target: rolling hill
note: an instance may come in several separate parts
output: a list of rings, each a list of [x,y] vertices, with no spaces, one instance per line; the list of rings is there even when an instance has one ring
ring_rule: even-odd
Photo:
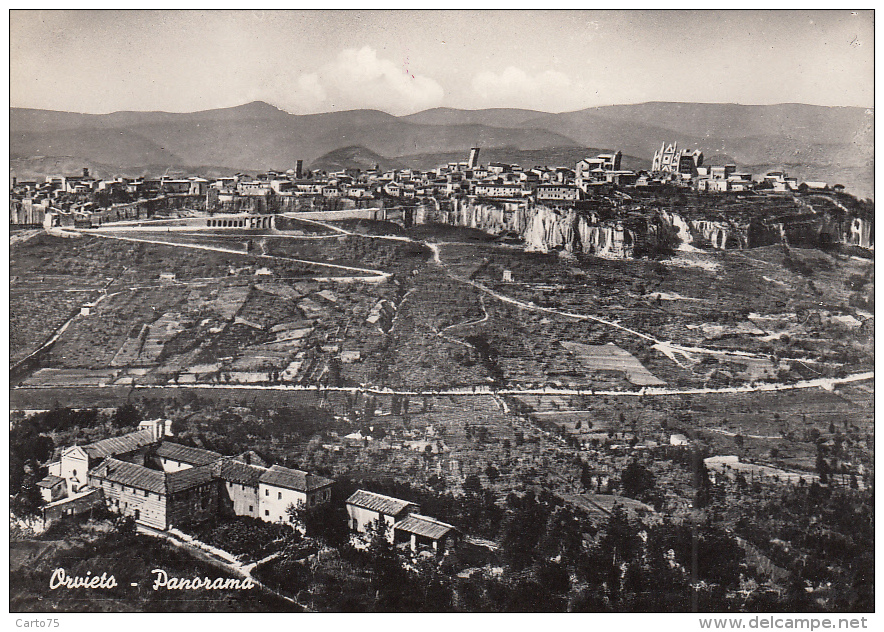
[[[403,163],[380,155],[363,147],[354,145],[334,150],[314,160],[308,167],[312,170],[320,170],[328,172],[357,168],[363,170],[369,170],[379,165],[382,170],[399,169],[404,167]]]
[[[400,117],[412,123],[434,125],[448,125],[479,124],[494,127],[518,127],[527,121],[546,114],[542,112],[533,110],[497,108],[478,110],[462,110],[451,108],[435,108]]]
[[[529,150],[576,145],[573,140],[552,131],[528,128],[508,128],[469,123],[438,126],[410,122],[379,111],[361,110],[299,116],[289,114],[265,103],[257,102],[238,107],[184,114],[153,112],[123,112],[101,115],[12,109],[10,119],[10,156],[20,159],[36,156],[79,156],[105,164],[134,166],[149,163],[171,163],[183,165],[218,164],[237,169],[269,169],[293,165],[299,158],[308,163],[336,149],[357,145],[383,156],[468,150],[470,146],[496,147],[513,146]]]
[[[253,171],[291,168],[299,158],[308,164],[357,166],[366,160],[392,166],[401,163],[426,169],[454,159],[465,159],[470,146],[482,146],[482,160],[508,160],[522,164],[573,165],[575,158],[599,152],[595,148],[622,150],[626,168],[648,168],[655,149],[674,140],[682,147],[701,148],[707,156],[728,156],[743,169],[780,168],[802,173],[805,178],[844,183],[853,193],[865,197],[873,195],[874,112],[866,109],[788,104],[757,106],[658,102],[600,107],[556,114],[520,109],[461,110],[452,108],[437,108],[399,117],[375,110],[358,110],[295,116],[261,101],[240,106],[192,113],[120,112],[99,115],[14,108],[10,109],[10,158],[22,168],[51,165],[53,157],[79,158],[125,174],[151,165],[187,170],[206,164],[233,171]]]

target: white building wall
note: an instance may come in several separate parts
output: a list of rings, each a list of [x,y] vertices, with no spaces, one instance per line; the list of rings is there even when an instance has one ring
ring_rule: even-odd
[[[269,522],[290,522],[286,510],[290,504],[297,506],[307,503],[307,495],[303,492],[283,488],[259,483],[258,495],[259,505],[259,513],[257,517]]]
[[[240,516],[261,517],[266,519],[260,509],[258,489],[241,483],[236,483],[228,481],[224,483],[225,491],[233,506],[233,510],[236,515]]]
[[[348,515],[348,525],[350,529],[362,533],[366,533],[370,524],[376,522],[380,517],[388,526],[388,537],[392,543],[394,537],[393,526],[397,520],[394,517],[353,505],[347,503],[346,507]]]
[[[63,452],[61,460],[61,470],[59,475],[66,480],[68,496],[74,494],[87,484],[87,474],[89,467],[89,462],[88,457],[82,449],[74,447]]]
[[[164,472],[175,472],[191,468],[192,466],[189,464],[181,462],[166,458],[160,458],[161,465]]]

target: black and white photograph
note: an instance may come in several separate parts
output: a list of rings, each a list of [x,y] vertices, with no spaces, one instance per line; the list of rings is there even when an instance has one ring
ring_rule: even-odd
[[[14,10],[9,12],[9,626],[116,631],[130,622],[97,613],[276,613],[316,613],[594,613],[563,620],[576,630],[607,629],[640,614],[649,631],[676,616],[680,629],[868,629],[875,619],[874,422],[874,10],[328,10]],[[433,631],[453,619],[406,618]],[[369,619],[369,627],[384,628],[397,619]]]

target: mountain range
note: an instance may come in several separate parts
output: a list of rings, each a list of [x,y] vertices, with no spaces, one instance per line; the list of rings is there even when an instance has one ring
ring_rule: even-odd
[[[757,173],[779,168],[803,179],[841,183],[859,197],[873,197],[874,117],[872,109],[788,104],[753,106],[730,104],[678,103],[655,102],[600,107],[556,114],[524,109],[467,110],[436,108],[400,117],[374,110],[357,110],[296,116],[261,101],[235,107],[190,113],[120,112],[99,115],[18,108],[10,108],[10,158],[13,171],[21,178],[42,176],[72,165],[91,167],[99,176],[169,173],[220,173],[291,169],[299,158],[313,170],[368,166],[430,168],[452,160],[465,160],[470,147],[482,147],[480,159],[515,162],[525,165],[573,165],[579,158],[606,150],[622,150],[624,168],[649,168],[655,150],[675,140],[682,147],[702,149],[711,163],[735,162],[741,169]]]

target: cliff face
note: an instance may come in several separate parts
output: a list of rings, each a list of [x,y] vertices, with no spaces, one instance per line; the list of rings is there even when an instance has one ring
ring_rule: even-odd
[[[664,211],[660,211],[658,220],[675,230],[679,243],[679,249],[686,250],[698,247],[717,249],[739,249],[747,247],[748,241],[748,231],[746,226],[740,226],[730,222],[707,220],[696,220],[686,221],[678,214]]]
[[[491,234],[516,233],[523,239],[528,249],[538,251],[559,250],[616,259],[675,249],[683,250],[706,249],[743,249],[783,242],[816,245],[841,243],[873,249],[873,230],[870,222],[859,218],[837,218],[824,213],[773,223],[754,221],[750,224],[741,224],[734,221],[697,219],[687,220],[677,213],[666,211],[656,211],[644,217],[632,216],[622,220],[599,220],[593,214],[524,203],[515,203],[501,207],[455,199],[450,206],[422,207],[415,210],[414,223],[441,223],[478,229]]]
[[[431,209],[424,207],[415,212],[415,223],[443,223],[479,229],[491,234],[515,233],[523,238],[529,250],[541,251],[560,250],[568,252],[593,254],[597,256],[613,258],[623,258],[631,256],[636,237],[634,232],[624,227],[623,222],[596,222],[593,217],[578,213],[573,210],[559,210],[541,206],[514,205],[509,209],[487,204],[475,204],[455,199],[450,208]]]

